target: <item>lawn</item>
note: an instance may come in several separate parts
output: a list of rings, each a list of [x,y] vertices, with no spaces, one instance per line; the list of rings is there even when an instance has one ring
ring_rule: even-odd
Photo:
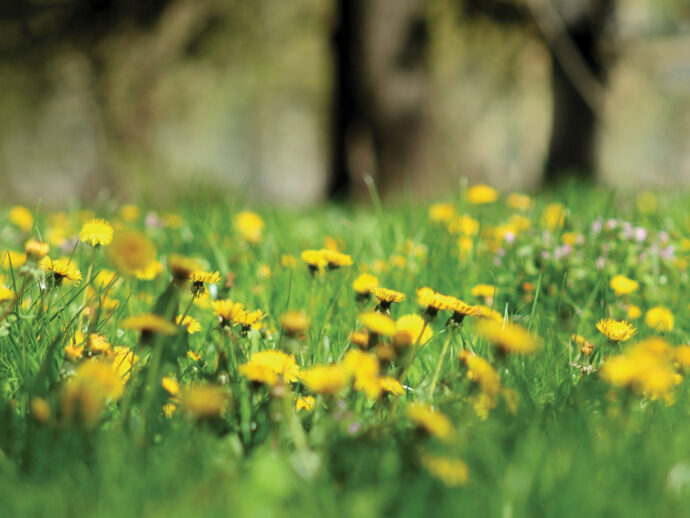
[[[690,305],[688,269],[690,238],[687,193],[624,193],[573,186],[536,196],[500,195],[487,186],[472,186],[429,206],[409,201],[383,206],[374,192],[369,206],[324,206],[302,211],[246,204],[236,198],[207,193],[181,199],[172,209],[147,204],[47,210],[41,207],[6,207],[0,213],[0,516],[315,516],[578,516],[690,516],[690,381]]]

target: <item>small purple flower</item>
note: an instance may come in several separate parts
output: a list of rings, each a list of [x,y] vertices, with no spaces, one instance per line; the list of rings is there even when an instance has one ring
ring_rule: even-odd
[[[660,242],[665,244],[666,243],[670,240],[670,237],[668,233],[664,231],[660,231],[658,234],[658,235]]]
[[[148,228],[163,228],[163,222],[156,213],[151,211],[146,214],[145,219],[145,226]]]
[[[672,260],[674,258],[675,254],[675,247],[672,245],[670,245],[660,250],[659,254],[660,258],[668,260]]]
[[[507,231],[504,235],[504,239],[507,243],[511,244],[515,242],[516,237],[515,233],[511,231]]]
[[[350,435],[354,435],[360,431],[361,429],[361,424],[358,422],[352,422],[348,427],[348,432]]]
[[[541,258],[546,260],[550,258],[550,254],[549,251],[545,250],[541,253]]]
[[[603,222],[601,218],[597,218],[597,219],[593,221],[590,227],[590,232],[594,234],[597,234],[601,232],[603,228]]]
[[[610,218],[612,219],[607,220],[606,225],[606,229],[608,230],[612,230],[616,229],[618,225],[618,221],[616,219]]]
[[[599,256],[596,260],[596,266],[598,270],[603,270],[605,266],[605,258],[601,256]]]
[[[624,222],[622,226],[622,234],[624,239],[631,239],[633,236],[633,228],[632,224],[628,222]]]
[[[648,235],[647,230],[643,227],[639,226],[634,228],[634,237],[636,241],[641,242],[645,241]]]

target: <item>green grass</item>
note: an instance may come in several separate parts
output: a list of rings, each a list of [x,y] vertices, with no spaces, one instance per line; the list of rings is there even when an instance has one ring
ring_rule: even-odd
[[[261,331],[222,330],[211,308],[192,304],[189,290],[169,291],[170,273],[165,269],[150,281],[121,276],[108,295],[120,303],[111,313],[102,308],[103,292],[86,291],[92,248],[78,243],[72,256],[85,278],[80,284],[40,290],[45,275],[38,267],[4,264],[4,284],[22,296],[0,305],[0,516],[458,516],[684,516],[690,514],[690,384],[684,380],[667,393],[673,404],[624,387],[612,387],[596,372],[603,362],[627,348],[610,342],[594,328],[600,317],[625,318],[629,303],[643,309],[632,344],[660,334],[673,346],[690,342],[687,247],[690,228],[685,194],[661,194],[656,208],[646,208],[634,196],[574,187],[534,198],[534,207],[520,214],[532,223],[511,242],[495,242],[485,232],[508,221],[514,213],[502,200],[486,206],[469,206],[462,191],[447,201],[482,225],[470,251],[460,258],[456,236],[428,218],[428,207],[411,204],[373,209],[327,206],[301,212],[254,206],[266,224],[260,243],[246,243],[233,225],[234,216],[244,208],[237,200],[197,196],[176,206],[181,226],[151,225],[153,214],[125,224],[143,231],[151,239],[164,266],[171,252],[204,259],[209,270],[236,276],[230,290],[218,283],[218,294],[268,313]],[[286,392],[252,384],[236,370],[255,351],[277,348],[295,352],[300,367],[338,362],[349,349],[358,314],[377,303],[355,301],[352,280],[365,269],[376,272],[381,285],[407,293],[407,300],[392,307],[392,317],[421,312],[414,292],[423,285],[477,304],[471,288],[480,282],[497,286],[493,309],[540,337],[544,347],[532,355],[504,357],[476,333],[476,317],[466,317],[461,331],[451,331],[442,312],[430,325],[435,335],[413,358],[405,394],[372,400],[350,387],[335,396],[319,395],[314,410],[294,412],[293,396],[311,394],[300,381],[289,385]],[[141,357],[121,398],[109,400],[92,427],[66,409],[64,399],[75,370],[88,359],[70,360],[63,351],[77,331],[102,333],[112,345],[128,346]],[[200,419],[181,408],[169,419],[159,409],[168,396],[160,387],[160,376],[170,372],[185,386],[206,383],[221,386],[230,401],[221,416]],[[151,311],[164,293],[180,296],[178,314],[186,309],[201,325],[201,332],[146,340],[120,326],[126,317]],[[479,392],[457,355],[466,348],[488,359],[500,375],[502,386],[518,394],[515,410],[501,397],[484,420],[474,408]],[[68,238],[78,232],[82,221],[76,209],[67,213],[64,224],[42,209],[36,211],[31,232],[24,233],[4,216],[0,248],[20,251],[29,235],[48,239],[56,226],[66,227]],[[338,240],[355,265],[311,275],[299,258],[302,250],[323,247],[326,236]],[[455,426],[451,439],[443,442],[414,425],[405,410],[412,401],[426,401],[445,414]],[[429,473],[421,461],[427,454],[463,460],[470,470],[467,484],[451,488]],[[303,339],[288,338],[280,329],[279,317],[287,310],[306,310],[312,322]],[[658,332],[644,324],[645,311],[654,306],[667,306],[676,317],[672,331]],[[546,231],[541,223],[545,206],[559,200],[568,210],[562,227]],[[639,281],[640,288],[628,297],[616,297],[608,283],[618,273]],[[582,357],[569,337],[580,333],[598,348],[594,359]],[[567,231],[584,236],[564,257],[553,259]],[[44,398],[52,412],[47,420],[37,419],[30,406],[33,398]],[[124,224],[114,207],[97,207],[95,212],[119,229]],[[444,341],[450,340],[434,394],[428,394]],[[105,249],[96,250],[93,272],[114,267]],[[627,237],[624,220],[648,230],[643,242]],[[382,372],[398,374],[407,358],[402,356]],[[298,257],[295,267],[280,264],[283,253]],[[582,375],[573,363],[592,364],[594,373]],[[84,316],[81,304],[86,293],[92,317]],[[70,255],[74,242],[62,254],[54,244],[50,256]],[[202,355],[198,363],[185,356],[187,348]],[[600,217],[605,229],[596,234],[590,227]],[[605,230],[609,218],[618,218],[616,229]]]

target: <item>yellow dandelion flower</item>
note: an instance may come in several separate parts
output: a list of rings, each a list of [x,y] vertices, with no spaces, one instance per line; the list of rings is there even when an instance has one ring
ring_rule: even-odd
[[[154,260],[147,266],[143,269],[135,272],[136,277],[141,280],[152,280],[159,274],[163,271],[163,267],[162,263],[157,260]]]
[[[156,333],[168,335],[175,335],[177,332],[177,327],[173,323],[158,315],[150,313],[131,316],[123,320],[120,328],[128,330],[141,331],[145,333]]]
[[[503,324],[491,319],[480,319],[477,323],[477,329],[480,335],[485,339],[490,342],[502,352],[507,353],[525,354],[535,352],[541,347],[542,343],[540,338],[520,326],[516,324],[508,323]]]
[[[660,332],[665,332],[673,330],[674,326],[674,316],[670,309],[662,306],[657,306],[648,310],[645,315],[645,323],[647,326]]]
[[[298,381],[300,373],[299,367],[294,356],[278,350],[266,350],[253,353],[249,359],[249,364],[255,364],[269,369],[282,378],[285,383],[292,383]]]
[[[189,350],[187,353],[187,357],[193,361],[197,362],[201,360],[201,355],[195,352],[196,351]]]
[[[613,277],[610,281],[610,286],[618,296],[628,295],[634,292],[640,287],[638,282],[623,275],[620,274]]]
[[[444,441],[450,439],[454,433],[454,427],[448,418],[440,412],[435,410],[429,405],[422,403],[413,403],[408,406],[407,413],[408,417],[417,425],[424,429],[432,435],[437,438]]]
[[[550,230],[554,230],[562,228],[564,224],[566,215],[566,209],[561,203],[552,203],[547,206],[542,213],[541,222],[542,226]]]
[[[39,397],[33,397],[30,402],[31,412],[32,416],[40,423],[45,423],[50,419],[52,411],[50,406],[48,402],[44,399]]]
[[[89,349],[92,353],[97,354],[104,354],[109,352],[111,347],[106,338],[103,334],[95,333],[91,333],[88,338]]]
[[[113,372],[121,379],[123,383],[129,380],[134,367],[139,362],[139,356],[135,354],[132,350],[124,346],[116,346],[108,356],[111,356],[113,361],[112,366]]]
[[[407,314],[398,318],[395,324],[396,326],[395,344],[398,346],[416,345],[425,345],[433,336],[433,332],[430,326],[425,322],[423,318],[416,314]]]
[[[682,368],[687,370],[690,369],[690,345],[679,345],[674,349],[673,355],[675,360]]]
[[[15,292],[12,290],[3,286],[0,286],[0,302],[4,302],[13,300],[15,296]]]
[[[295,407],[296,411],[305,410],[309,411],[313,409],[315,405],[316,399],[312,396],[304,396],[298,398],[295,403]]]
[[[379,378],[379,382],[381,387],[384,391],[388,392],[394,395],[400,395],[404,394],[404,388],[402,384],[396,379],[392,377],[388,376],[384,376]]]
[[[254,243],[258,243],[262,240],[264,227],[265,225],[261,217],[256,213],[249,211],[242,211],[235,216],[234,222],[235,228],[244,240]]]
[[[369,295],[372,291],[378,287],[379,281],[377,277],[371,274],[367,273],[362,273],[353,281],[352,288],[356,291],[358,295],[365,296]]]
[[[76,331],[65,348],[64,352],[66,357],[72,360],[77,360],[82,358],[85,346],[85,338],[84,334],[80,331]]]
[[[583,355],[588,356],[592,353],[595,347],[592,343],[582,336],[577,334],[572,334],[570,340],[580,347],[580,351]]]
[[[70,259],[65,258],[53,260],[48,256],[46,256],[40,260],[39,265],[40,268],[50,274],[57,285],[60,285],[64,279],[77,283],[82,280],[82,275],[80,271],[74,263]]]
[[[606,318],[608,319],[602,319],[596,324],[596,328],[610,340],[623,342],[629,340],[637,331],[635,327],[628,322],[615,320]]]
[[[24,246],[24,249],[27,256],[35,260],[41,258],[45,256],[49,253],[50,249],[50,245],[47,243],[39,241],[32,238],[27,240]]]
[[[188,279],[196,271],[202,270],[202,264],[199,260],[177,254],[170,254],[167,259],[167,265],[176,280],[180,281]]]
[[[431,475],[439,480],[448,487],[457,487],[465,485],[469,478],[469,469],[466,463],[459,459],[454,459],[443,457],[426,455],[422,457],[422,464]]]
[[[452,322],[456,324],[462,324],[465,316],[475,316],[480,314],[481,310],[478,308],[452,296],[447,296],[448,303],[448,307],[453,313],[449,322]]]
[[[186,390],[182,392],[181,405],[190,414],[198,418],[209,418],[219,416],[224,410],[229,402],[229,395],[222,387],[214,385],[193,385]]]
[[[468,202],[474,205],[481,205],[491,203],[498,199],[498,192],[490,186],[482,184],[478,184],[469,188],[466,194]]]
[[[506,203],[509,208],[520,211],[524,212],[530,209],[533,205],[533,201],[528,195],[517,193],[510,193],[506,198]]]
[[[439,311],[450,309],[449,303],[450,299],[446,296],[436,292],[432,289],[428,287],[422,287],[417,290],[417,296],[419,305],[425,308],[425,312],[432,317],[436,316]]]
[[[211,306],[213,310],[221,319],[224,324],[228,325],[236,321],[245,311],[243,304],[226,299],[221,299],[219,300],[211,301]]]
[[[329,269],[333,270],[344,266],[349,266],[353,264],[352,256],[334,250],[323,248],[325,249],[320,250],[322,257],[327,262]]]
[[[354,377],[354,386],[355,390],[363,392],[371,399],[375,399],[380,396],[382,389],[378,376],[380,368],[378,360],[373,356],[357,349],[352,349],[346,353],[342,361],[343,367],[349,371]]]
[[[379,300],[379,306],[383,309],[389,309],[392,303],[400,303],[406,299],[406,294],[393,290],[381,287],[377,287],[372,290],[373,295]]]
[[[171,376],[164,376],[161,381],[161,385],[168,394],[173,397],[178,397],[181,391],[179,382]]]
[[[430,220],[435,223],[448,223],[455,214],[455,208],[453,205],[442,203],[438,203],[430,206],[428,212]]]
[[[194,297],[197,298],[206,292],[205,284],[209,283],[214,284],[220,282],[221,278],[219,272],[194,271],[190,274],[191,286],[191,290]]]
[[[350,340],[352,344],[359,346],[357,347],[365,348],[369,347],[370,343],[370,337],[367,331],[358,331],[354,332],[350,335]]]
[[[22,206],[14,206],[9,212],[9,217],[10,221],[20,228],[24,232],[30,232],[33,226],[33,216],[31,212],[26,208]]]
[[[257,383],[262,383],[272,387],[278,382],[279,378],[277,373],[269,367],[258,363],[249,362],[239,366],[239,373],[251,381]]]
[[[119,210],[119,214],[122,219],[129,222],[133,222],[138,220],[141,215],[141,209],[137,205],[129,204],[127,205],[123,205]]]
[[[201,329],[201,324],[197,320],[192,317],[188,315],[184,316],[178,315],[175,320],[176,324],[183,326],[181,327],[186,327],[187,332],[191,335],[200,331]]]
[[[162,405],[161,409],[164,416],[169,419],[173,417],[177,410],[177,406],[174,402],[168,401]]]
[[[495,296],[497,290],[495,286],[487,284],[476,284],[471,290],[471,294],[473,297],[482,298],[486,300],[492,300]]]
[[[468,215],[458,215],[450,220],[447,227],[449,232],[453,234],[458,234],[466,238],[470,238],[477,235],[479,231],[480,225],[479,221]],[[470,239],[468,239],[470,243],[474,242]]]
[[[63,414],[66,419],[80,419],[86,426],[91,427],[96,425],[103,411],[108,400],[116,400],[120,398],[124,389],[122,379],[113,371],[112,362],[105,360],[90,360],[81,363],[77,368],[74,376],[67,381],[62,390],[60,399]]]
[[[321,250],[316,250],[311,249],[305,250],[301,253],[301,258],[308,266],[311,273],[323,270],[327,266],[328,262],[324,256]]]
[[[310,319],[304,311],[293,311],[295,310],[284,313],[280,318],[280,325],[288,336],[298,336],[304,333],[310,324]]]
[[[350,372],[341,365],[318,365],[302,371],[301,376],[302,381],[309,390],[316,393],[325,394],[335,394],[341,391],[349,384],[350,378]]]
[[[2,254],[0,261],[3,269],[8,270],[11,268],[16,270],[18,268],[22,266],[26,263],[27,256],[26,253],[19,252],[11,250],[5,250]]]
[[[359,314],[357,317],[361,324],[368,329],[370,333],[390,337],[394,336],[396,331],[396,324],[391,318],[383,314],[371,311]]]
[[[473,353],[463,350],[460,354],[460,359],[468,366],[468,378],[477,384],[482,392],[490,397],[495,404],[501,392],[501,382],[498,374],[489,362],[485,359]]]
[[[474,308],[478,311],[477,316],[484,318],[488,318],[494,320],[498,322],[503,322],[503,316],[499,313],[491,308],[483,305],[475,305]]]
[[[298,260],[295,256],[288,254],[283,254],[280,261],[282,266],[285,268],[295,268],[297,265]]]
[[[145,270],[155,259],[156,251],[150,239],[145,235],[137,231],[132,230],[119,232],[114,236],[108,248],[108,256],[121,274],[133,276],[139,272]]]
[[[92,219],[83,224],[79,236],[80,240],[93,246],[105,246],[109,245],[113,237],[113,229],[110,223],[103,219]]]
[[[641,309],[636,305],[632,304],[628,306],[627,313],[627,318],[631,320],[634,320],[640,317],[642,313]]]

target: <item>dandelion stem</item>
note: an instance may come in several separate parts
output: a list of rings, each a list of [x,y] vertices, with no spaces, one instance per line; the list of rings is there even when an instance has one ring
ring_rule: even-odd
[[[449,331],[448,336],[445,341],[440,354],[428,393],[428,397],[431,398],[432,397],[438,381],[444,360],[453,334]]]

